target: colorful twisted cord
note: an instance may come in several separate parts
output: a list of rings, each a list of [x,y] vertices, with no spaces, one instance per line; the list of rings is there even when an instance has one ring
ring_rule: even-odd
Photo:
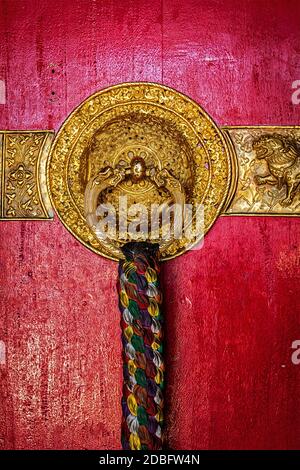
[[[161,310],[162,296],[159,283],[158,245],[144,242],[132,242],[125,244],[122,250],[126,260],[120,260],[119,267],[118,292],[121,317],[123,352],[123,385],[122,408],[123,412],[122,423],[122,448],[129,450],[158,450],[162,448],[163,397],[162,393],[164,382],[164,365],[162,357],[162,314]]]

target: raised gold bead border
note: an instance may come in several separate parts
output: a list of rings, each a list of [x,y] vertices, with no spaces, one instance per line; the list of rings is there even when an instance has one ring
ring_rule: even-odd
[[[84,217],[74,202],[68,186],[68,162],[78,141],[85,131],[88,135],[88,130],[95,119],[107,111],[112,109],[117,113],[125,105],[128,109],[135,105],[152,105],[154,110],[158,107],[174,114],[193,130],[196,141],[202,142],[210,158],[210,186],[202,201],[197,201],[197,184],[194,191],[196,202],[203,202],[205,214],[204,235],[209,230],[222,210],[231,184],[231,152],[222,132],[202,108],[188,97],[168,87],[152,83],[137,82],[139,83],[125,83],[102,90],[89,97],[72,112],[63,124],[56,137],[50,153],[47,169],[47,184],[52,203],[61,221],[72,234],[82,243],[96,253],[111,259],[118,259],[103,248],[86,222]],[[173,258],[185,252],[188,245],[181,246],[179,244],[176,251],[170,254],[161,253],[162,260]],[[186,136],[190,141],[190,136]]]

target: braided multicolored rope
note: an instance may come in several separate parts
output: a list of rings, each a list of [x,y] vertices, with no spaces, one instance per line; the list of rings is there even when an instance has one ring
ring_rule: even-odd
[[[123,412],[122,423],[122,448],[128,450],[162,450],[163,397],[162,393],[164,382],[164,365],[162,357],[162,314],[161,310],[162,296],[159,281],[158,245],[145,242],[129,242],[122,249],[125,259],[119,262],[119,278],[118,282],[119,306],[121,313],[121,319],[123,350],[123,385],[122,408]]]

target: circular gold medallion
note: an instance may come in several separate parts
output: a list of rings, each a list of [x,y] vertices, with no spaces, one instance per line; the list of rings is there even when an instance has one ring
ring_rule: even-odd
[[[149,83],[125,83],[102,90],[89,97],[72,112],[59,130],[52,147],[47,170],[47,183],[53,206],[64,225],[81,243],[100,255],[116,260],[122,257],[120,247],[124,242],[118,231],[106,242],[100,239],[87,221],[86,202],[86,190],[93,182],[101,187],[103,181],[109,181],[101,193],[101,201],[114,206],[118,210],[120,197],[126,196],[128,206],[138,203],[148,207],[154,203],[158,205],[174,200],[180,200],[180,191],[184,196],[185,203],[193,206],[202,205],[204,210],[204,229],[191,240],[184,236],[161,245],[161,259],[166,260],[182,254],[196,244],[205,235],[220,213],[229,189],[231,177],[230,152],[221,131],[201,107],[183,94],[165,86]]]

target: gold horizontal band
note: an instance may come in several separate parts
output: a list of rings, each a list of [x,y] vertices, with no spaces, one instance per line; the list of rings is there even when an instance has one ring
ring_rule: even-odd
[[[82,103],[66,120],[56,137],[53,146],[54,132],[45,130],[0,131],[0,220],[50,220],[53,216],[51,202],[63,223],[79,241],[96,253],[117,260],[117,241],[103,246],[87,224],[84,213],[84,192],[87,184],[109,165],[112,172],[128,172],[131,160],[147,166],[143,181],[136,178],[134,184],[126,179],[115,185],[116,191],[106,195],[108,201],[114,202],[114,197],[124,193],[134,200],[137,193],[143,203],[160,202],[169,195],[168,187],[162,183],[154,186],[148,173],[155,170],[157,175],[164,174],[176,181],[189,202],[203,204],[205,216],[204,234],[208,231],[218,216],[300,216],[300,126],[226,126],[219,128],[201,107],[184,95],[170,88],[150,83],[128,83],[115,86],[94,94]],[[162,251],[162,259],[169,259],[182,253],[189,247],[185,240],[180,240],[168,251]]]

